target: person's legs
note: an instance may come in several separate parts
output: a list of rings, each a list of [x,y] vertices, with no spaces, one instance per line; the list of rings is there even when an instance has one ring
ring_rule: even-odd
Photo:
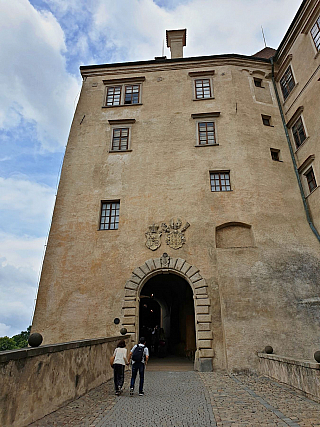
[[[132,374],[130,386],[130,389],[134,389],[135,382],[137,374],[138,368],[138,362],[136,362],[132,364]]]
[[[124,373],[125,367],[124,365],[120,365],[118,381],[118,387],[119,391],[123,386],[124,382]]]
[[[115,391],[117,392],[119,389],[119,381],[121,373],[121,365],[117,364],[115,364],[113,365],[114,373],[114,381]]]
[[[139,375],[140,379],[139,386],[139,393],[143,393],[144,378],[145,364],[141,362],[139,364]]]

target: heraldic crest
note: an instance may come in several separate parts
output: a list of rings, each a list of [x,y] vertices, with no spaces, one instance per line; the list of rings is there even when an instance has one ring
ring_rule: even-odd
[[[147,237],[146,244],[147,248],[151,250],[155,250],[159,248],[161,244],[161,236],[163,232],[166,236],[165,238],[166,244],[173,249],[177,249],[181,248],[186,241],[185,232],[190,225],[188,222],[181,228],[182,222],[180,218],[176,219],[178,220],[171,219],[168,226],[165,222],[161,224],[161,228],[159,231],[159,225],[153,224],[149,227],[149,231],[145,232],[146,239]]]
[[[161,229],[159,232],[159,226],[154,224],[153,223],[150,227],[149,225],[149,229],[150,230],[145,233],[146,239],[147,237],[146,244],[147,248],[154,251],[155,250],[159,248],[161,244],[161,236],[162,234]]]

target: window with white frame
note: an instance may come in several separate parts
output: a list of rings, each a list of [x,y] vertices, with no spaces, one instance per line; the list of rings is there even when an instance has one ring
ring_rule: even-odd
[[[320,52],[320,16],[319,16],[316,22],[312,28],[311,31],[311,35],[314,42],[315,46],[318,52],[319,50]]]

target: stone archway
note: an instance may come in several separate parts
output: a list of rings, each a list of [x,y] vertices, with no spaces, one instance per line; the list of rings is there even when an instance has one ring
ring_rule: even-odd
[[[149,259],[145,263],[134,270],[131,277],[125,284],[125,296],[123,306],[123,314],[122,325],[127,329],[128,333],[133,335],[133,340],[137,340],[139,316],[139,301],[141,289],[148,280],[155,275],[172,273],[180,276],[188,282],[193,292],[195,317],[196,343],[197,348],[195,362],[195,369],[203,371],[212,371],[212,360],[214,356],[212,326],[212,320],[210,311],[210,300],[208,296],[208,288],[205,279],[202,277],[198,268],[190,264],[185,259],[169,257],[165,252],[160,258]]]

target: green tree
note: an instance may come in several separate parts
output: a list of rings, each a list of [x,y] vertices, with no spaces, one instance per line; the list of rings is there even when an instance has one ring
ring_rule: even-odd
[[[17,348],[15,342],[12,338],[10,338],[7,336],[3,337],[0,337],[0,351],[11,350],[15,349]]]
[[[31,328],[31,326],[29,326],[26,331],[21,331],[21,333],[13,336],[12,339],[15,342],[16,348],[23,348],[28,346],[28,339],[30,334]]]
[[[2,337],[0,337],[0,351],[11,350],[17,349],[24,348],[28,346],[28,339],[30,334],[31,328],[31,326],[29,326],[26,331],[21,331],[21,333],[13,336],[12,338],[6,337],[8,336]]]

